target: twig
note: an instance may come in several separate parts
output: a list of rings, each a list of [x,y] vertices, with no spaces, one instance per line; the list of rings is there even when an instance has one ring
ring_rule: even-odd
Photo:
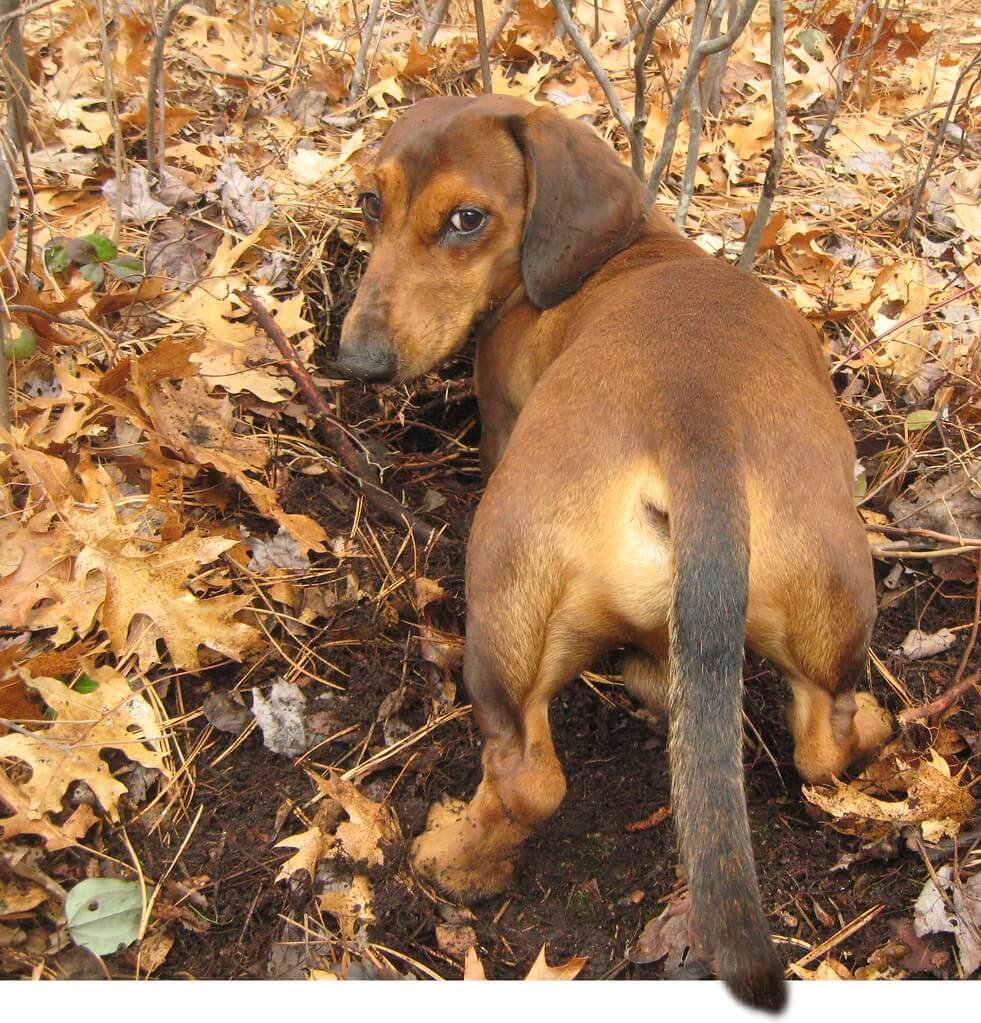
[[[157,32],[154,46],[149,64],[146,111],[146,124],[147,170],[150,175],[154,174],[158,159],[162,170],[164,145],[163,130],[159,131],[161,138],[157,140],[157,102],[162,115],[164,111],[163,59],[166,42],[176,16],[188,0],[176,0],[166,12]],[[117,181],[120,192],[124,187],[124,181]]]
[[[675,213],[675,223],[680,227],[684,227],[694,190],[699,151],[701,142],[702,120],[701,93],[697,84],[688,92],[688,120],[689,132],[686,162],[678,203]],[[692,24],[689,52],[695,53],[701,40],[709,10],[711,0],[696,0]]]
[[[652,169],[647,188],[647,206],[653,205],[663,176],[673,154],[682,112],[690,90],[697,80],[701,65],[707,57],[731,46],[745,28],[759,0],[745,0],[734,23],[728,26],[725,35],[702,41],[691,55],[684,76],[671,105],[661,149]]]
[[[370,47],[372,36],[381,5],[381,0],[372,0],[361,35],[361,43],[353,73],[347,101],[353,102],[358,98],[361,92],[367,57]]]
[[[104,91],[107,109],[114,136],[114,166],[117,184],[114,202],[114,212],[113,241],[118,244],[120,234],[122,217],[124,158],[122,127],[119,118],[118,104],[113,76],[108,34],[108,20],[106,16],[104,0],[96,0],[100,24],[100,34],[104,76]]]
[[[703,84],[703,97],[702,104],[705,110],[710,116],[715,117],[719,115],[721,104],[721,91],[726,68],[731,51],[731,47],[709,58]],[[711,16],[710,35],[715,36],[721,32],[722,9],[724,0],[716,0]],[[728,24],[736,15],[738,9],[737,0],[728,0]]]
[[[518,0],[508,0],[497,22],[491,31],[487,41],[488,53],[496,44],[513,15],[516,9]]]
[[[633,69],[635,88],[634,114],[630,134],[632,165],[635,174],[643,183],[646,175],[646,166],[644,136],[648,118],[646,62],[652,46],[656,30],[676,0],[660,0],[658,6],[651,11],[644,26],[644,31],[641,41],[636,48]]]
[[[832,372],[837,373],[850,361],[863,353],[890,335],[904,327],[937,311],[947,305],[974,292],[981,288],[981,284],[975,284],[901,321],[874,337],[859,348],[852,352],[847,354],[834,365]]]
[[[958,75],[943,117],[937,127],[936,135],[926,167],[917,184],[911,203],[905,237],[906,242],[911,240],[915,226],[916,219],[926,186],[938,157],[944,141],[946,124],[950,123],[960,89],[970,71],[977,65],[981,77],[981,51],[979,51]]]
[[[981,547],[981,538],[961,537],[951,534],[946,534],[922,528],[910,528],[874,523],[867,523],[866,530],[870,532],[880,532],[894,535],[920,537],[950,544]]]
[[[483,90],[484,94],[489,94],[493,92],[489,60],[489,51],[484,14],[483,0],[473,0],[478,42],[478,48]]]
[[[504,30],[514,14],[517,6],[517,0],[508,0],[497,22],[488,36],[486,45],[488,56],[498,42]],[[465,71],[473,71],[481,66],[481,60],[479,55],[467,63],[464,68]],[[425,19],[428,24],[428,14]]]
[[[769,0],[771,27],[770,62],[771,92],[774,132],[774,141],[764,181],[760,201],[737,264],[741,268],[750,269],[756,256],[763,233],[768,222],[783,161],[786,135],[786,104],[783,0]]]
[[[449,4],[449,0],[438,0],[430,15],[424,27],[420,37],[420,45],[423,50],[428,48],[446,16]]]
[[[0,26],[8,22],[22,17],[35,11],[51,5],[58,0],[36,0],[36,2],[28,4],[18,8],[0,13]]]
[[[874,906],[860,914],[829,938],[798,959],[787,968],[786,975],[793,976],[793,967],[802,967],[819,958],[848,938],[855,934],[879,915],[886,907],[882,904]]]
[[[351,441],[351,436],[358,437],[357,431],[338,423],[310,376],[297,357],[288,339],[273,317],[253,292],[247,290],[236,293],[250,308],[259,325],[281,352],[288,371],[302,391],[311,409],[318,416],[318,426],[330,446],[336,451],[345,467],[361,484],[365,500],[390,521],[399,524],[408,524],[415,536],[422,542],[429,543],[437,529],[418,517],[381,486],[379,473]]]
[[[968,663],[976,645],[981,619],[981,550],[979,552],[976,579],[976,585],[974,618],[972,630],[954,678],[955,686],[962,679]]]
[[[975,673],[960,680],[957,684],[952,686],[935,700],[921,706],[907,709],[899,714],[899,720],[901,725],[905,726],[916,720],[935,717],[946,711],[974,686],[981,683],[981,673]]]
[[[0,316],[0,428],[8,432],[11,424],[10,403],[7,374],[7,358],[4,350],[6,341],[7,327],[6,321]]]
[[[836,74],[836,94],[835,99],[828,113],[824,124],[814,143],[815,147],[823,150],[825,146],[825,141],[840,107],[845,97],[844,82],[850,51],[851,44],[860,27],[861,23],[873,0],[863,0],[849,29],[842,43]]]
[[[632,132],[632,126],[617,96],[609,78],[576,26],[564,0],[552,0],[553,5],[565,30],[573,44],[589,68],[606,97],[613,115],[630,140]]]

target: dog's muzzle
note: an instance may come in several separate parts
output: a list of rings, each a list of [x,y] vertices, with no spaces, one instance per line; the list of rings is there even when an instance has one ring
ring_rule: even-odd
[[[386,344],[375,340],[348,346],[342,343],[333,370],[340,376],[370,382],[382,382],[391,380],[395,375],[398,364],[397,356],[393,349]]]

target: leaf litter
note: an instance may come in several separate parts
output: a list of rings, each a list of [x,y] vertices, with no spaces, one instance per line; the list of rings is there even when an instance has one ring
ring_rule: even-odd
[[[556,733],[571,762],[569,810],[536,841],[512,899],[451,920],[411,876],[398,851],[437,793],[473,785],[479,749],[462,701],[462,548],[419,547],[363,504],[333,449],[322,442],[275,345],[248,317],[239,293],[254,288],[341,420],[384,449],[385,482],[413,508],[463,538],[480,489],[465,362],[401,390],[378,391],[332,380],[322,341],[333,344],[364,258],[355,209],[360,173],[402,103],[449,91],[473,91],[474,29],[454,13],[425,48],[414,12],[381,24],[360,107],[345,103],[360,30],[343,4],[312,24],[298,8],[268,8],[269,64],[243,20],[189,6],[176,17],[168,43],[163,180],[143,165],[150,22],[138,5],[118,14],[110,47],[124,162],[117,168],[94,13],[61,0],[24,22],[32,79],[37,251],[66,248],[65,266],[2,282],[11,327],[36,335],[36,352],[13,362],[14,425],[0,439],[0,852],[33,876],[19,920],[0,912],[0,962],[11,975],[71,973],[46,942],[63,920],[65,886],[108,868],[82,844],[131,862],[104,822],[126,822],[148,878],[163,874],[149,834],[183,838],[199,810],[209,808],[184,849],[187,876],[164,885],[139,948],[106,959],[115,975],[179,968],[213,977],[249,973],[254,961],[217,959],[206,948],[207,917],[244,920],[256,948],[301,937],[314,951],[289,967],[301,976],[466,976],[591,975],[655,976],[680,959],[681,926],[672,908],[674,850],[667,829],[626,830],[668,798],[645,765],[660,754],[609,672],[556,701]],[[834,91],[850,6],[788,4],[788,156],[760,267],[764,279],[821,326],[862,460],[860,497],[881,579],[904,566],[881,596],[872,685],[894,710],[930,699],[979,665],[972,633],[978,529],[979,257],[977,96],[945,127],[940,124],[976,24],[943,24],[928,3],[882,18],[880,38],[857,37],[875,56],[840,108],[824,155],[810,145]],[[796,971],[802,976],[952,975],[978,965],[965,939],[977,859],[955,876],[944,862],[928,879],[909,845],[963,854],[978,835],[971,744],[979,733],[977,696],[968,696],[938,720],[911,729],[859,777],[804,793],[829,819],[792,846],[773,815],[764,817],[763,877],[789,902],[779,937],[817,949],[836,937],[834,868],[890,901],[894,930],[874,920]],[[730,57],[719,120],[706,125],[687,228],[716,254],[736,254],[773,145],[767,81],[768,28],[761,9]],[[553,9],[522,0],[491,55],[495,90],[553,104],[622,144],[600,91],[559,35]],[[631,5],[603,4],[596,51],[624,102],[633,97],[617,42],[630,27]],[[799,817],[799,795],[786,793],[763,755],[749,775],[751,813]],[[942,127],[947,140],[910,239],[900,238],[924,149]],[[793,773],[779,715],[750,683],[748,711],[781,768]],[[677,84],[686,58],[683,19],[667,18],[654,39],[662,74]],[[269,877],[238,906],[220,878],[250,870],[260,847]],[[649,158],[666,123],[666,96],[652,88]],[[654,965],[628,961],[627,948],[671,947]],[[934,884],[930,930],[922,930],[916,895]],[[631,778],[604,758],[638,748]],[[311,942],[304,906],[332,923]],[[858,919],[874,896],[855,896],[844,915]],[[809,891],[783,861],[808,863]],[[683,165],[683,144],[671,160],[670,192]],[[116,274],[102,238],[127,262]],[[255,791],[256,761],[274,782]],[[569,968],[546,966],[545,942]],[[25,235],[15,232],[16,264],[23,264]],[[260,694],[255,716],[239,693]]]

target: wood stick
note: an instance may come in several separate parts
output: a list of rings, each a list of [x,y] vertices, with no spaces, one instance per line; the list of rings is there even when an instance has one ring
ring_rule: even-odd
[[[250,309],[259,325],[281,352],[287,369],[303,393],[307,403],[317,417],[319,430],[327,444],[336,451],[345,468],[359,481],[365,500],[389,521],[398,524],[407,524],[420,542],[429,543],[437,532],[436,528],[415,515],[381,485],[380,474],[377,469],[352,442],[352,437],[364,448],[364,443],[358,432],[348,425],[340,423],[330,410],[322,394],[297,356],[289,340],[264,305],[251,290],[236,292]]]

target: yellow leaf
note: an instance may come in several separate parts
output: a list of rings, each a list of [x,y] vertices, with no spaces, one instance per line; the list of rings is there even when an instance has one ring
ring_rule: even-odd
[[[306,870],[312,880],[315,876],[317,865],[324,852],[324,838],[319,827],[315,826],[300,834],[280,841],[274,848],[292,848],[298,850],[296,854],[288,859],[282,866],[275,881],[288,880],[297,871]]]
[[[0,738],[0,758],[15,758],[29,765],[33,773],[20,787],[28,798],[27,816],[36,820],[43,814],[61,811],[64,792],[74,781],[84,781],[92,790],[112,821],[118,820],[118,800],[128,789],[112,775],[109,765],[101,756],[102,749],[114,749],[143,766],[167,772],[164,754],[163,727],[154,709],[143,696],[132,690],[125,678],[107,666],[98,668],[86,663],[86,674],[99,684],[91,693],[80,693],[58,679],[24,677],[24,681],[38,693],[55,714],[53,724],[32,734],[14,733]]]
[[[546,951],[544,944],[538,956],[524,980],[573,980],[585,966],[588,960],[584,957],[572,957],[566,963],[553,967],[548,965],[546,958]]]

